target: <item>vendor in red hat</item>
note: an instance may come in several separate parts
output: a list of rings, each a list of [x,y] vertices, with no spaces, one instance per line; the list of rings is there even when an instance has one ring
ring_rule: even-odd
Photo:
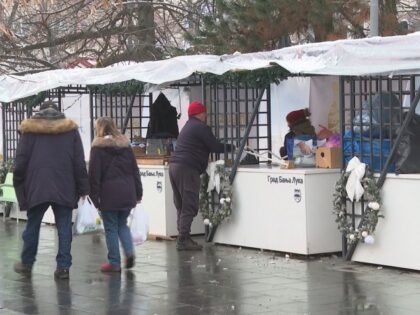
[[[289,112],[286,117],[286,120],[290,129],[290,130],[286,135],[284,139],[284,146],[280,148],[280,154],[282,158],[287,158],[287,143],[288,139],[294,138],[298,136],[304,135],[316,137],[315,129],[312,125],[309,117],[311,114],[308,108],[304,108],[306,109],[302,109]]]
[[[198,214],[199,201],[200,175],[206,170],[210,153],[223,153],[232,150],[233,146],[220,143],[213,134],[210,127],[206,123],[206,106],[198,101],[194,101],[189,105],[188,112],[189,119],[182,129],[177,139],[176,148],[171,157],[169,171],[170,179],[174,195],[174,203],[177,210],[177,225],[178,229],[177,250],[201,250],[202,246],[193,241],[190,236],[191,225],[194,218]]]

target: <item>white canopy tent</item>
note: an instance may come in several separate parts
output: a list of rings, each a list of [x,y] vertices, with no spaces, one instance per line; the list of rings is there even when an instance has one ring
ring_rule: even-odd
[[[389,37],[380,37],[317,43],[295,46],[272,51],[264,52],[218,56],[214,55],[204,55],[182,56],[164,60],[124,65],[116,65],[105,68],[91,69],[64,69],[48,71],[24,76],[4,75],[0,77],[0,102],[9,102],[60,86],[115,83],[133,79],[152,84],[160,85],[184,79],[195,73],[211,73],[220,75],[228,71],[253,70],[270,66],[276,64],[295,74],[343,75],[400,74],[420,74],[420,31],[409,35]]]

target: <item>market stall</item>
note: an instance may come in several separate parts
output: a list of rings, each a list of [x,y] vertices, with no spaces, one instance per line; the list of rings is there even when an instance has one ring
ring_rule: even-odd
[[[149,215],[149,232],[151,235],[169,237],[178,235],[177,226],[177,211],[173,202],[173,193],[169,178],[169,169],[168,165],[139,165],[140,174],[143,186],[143,193],[145,197],[142,203],[143,206]],[[204,229],[203,220],[200,214],[194,220],[191,227],[191,234],[204,234]]]
[[[97,69],[60,70],[34,74],[22,77],[0,76],[0,102],[10,102],[47,90],[69,85],[104,84],[134,80],[152,84],[151,88],[157,90],[195,74],[202,76],[199,83],[201,93],[190,99],[201,99],[211,107],[209,123],[217,136],[228,140],[243,149],[245,145],[257,151],[277,151],[280,141],[272,137],[273,130],[278,126],[271,114],[274,102],[268,85],[285,85],[284,79],[293,75],[312,75],[343,76],[339,89],[341,132],[343,155],[343,166],[354,156],[358,156],[377,172],[381,172],[386,180],[381,192],[382,198],[381,210],[386,217],[379,220],[375,236],[377,241],[373,244],[361,244],[356,250],[354,260],[416,268],[416,257],[408,252],[417,250],[415,239],[420,239],[420,230],[414,227],[407,229],[408,223],[415,222],[416,214],[407,213],[406,221],[394,220],[404,204],[408,208],[416,202],[414,187],[419,184],[417,176],[385,174],[394,166],[387,162],[394,144],[393,132],[402,127],[407,108],[416,97],[420,71],[420,32],[405,36],[380,37],[319,43],[295,46],[273,51],[223,56],[182,56],[165,60]],[[232,164],[237,177],[234,181],[233,213],[230,222],[223,222],[218,228],[215,239],[219,243],[274,249],[306,254],[337,250],[337,231],[330,228],[335,225],[333,216],[329,218],[327,214],[331,211],[333,177],[339,177],[339,170],[298,169],[284,170],[268,168],[264,159],[258,159],[259,167],[239,166],[238,157],[244,152],[227,152],[220,156],[212,156],[213,160],[222,159]],[[3,138],[4,154],[7,159],[14,148],[16,121],[9,122],[7,112],[12,106],[3,104],[3,134],[14,133]],[[301,202],[297,206],[294,189],[291,200],[291,190],[274,188],[285,184],[267,183],[267,177],[277,178],[294,177],[305,184],[300,193]],[[122,113],[118,118],[125,129],[128,125],[136,97],[128,97],[124,104],[116,106]],[[398,116],[394,115],[392,102],[387,104],[380,102],[378,108],[372,107],[373,99],[378,95],[382,99],[383,90],[398,97]],[[353,204],[346,215],[354,230],[363,214],[352,210]],[[166,221],[171,211],[167,205],[168,196],[155,203],[167,206],[160,225],[166,226]],[[299,232],[293,236],[286,226],[275,231],[276,225],[282,226],[288,219]],[[96,105],[88,104],[98,113],[108,114],[108,106],[95,106],[100,102],[96,99]],[[246,81],[241,81],[249,72],[259,86],[252,86]],[[286,200],[281,207],[275,207],[279,195]],[[325,228],[330,232],[318,239],[320,228]],[[387,253],[401,253],[399,262]],[[295,95],[307,94],[299,90],[287,89]],[[224,73],[237,74],[242,72],[246,75],[222,77]],[[259,203],[253,202],[251,190],[259,191],[255,196]],[[399,119],[398,123],[384,120],[386,116]],[[314,212],[325,220],[316,224]],[[385,242],[391,236],[382,232],[392,230],[393,239]],[[151,181],[152,190],[158,190],[157,182]],[[396,188],[396,184],[407,189],[411,194]],[[324,91],[325,86],[320,85],[313,91]],[[364,80],[355,81],[355,76],[366,76]],[[136,114],[141,114],[142,102],[138,100],[139,110]],[[282,239],[292,240],[288,248]],[[260,214],[265,208],[270,209],[265,216]],[[271,233],[269,238],[264,235],[266,229]],[[329,111],[324,116],[337,115]],[[295,104],[304,108],[307,103]],[[332,183],[324,186],[324,179]],[[21,117],[13,112],[10,117]],[[285,102],[279,102],[278,106],[283,107]],[[372,127],[365,133],[366,125]],[[323,197],[315,198],[314,193]],[[20,114],[28,113],[21,109]],[[260,94],[266,88],[266,94]],[[276,244],[273,239],[280,239]],[[352,235],[345,233],[346,238]]]
[[[233,213],[229,220],[225,222],[219,227],[214,239],[217,243],[257,248],[306,255],[341,251],[341,246],[340,234],[335,224],[331,209],[331,198],[335,183],[339,177],[340,169],[319,169],[315,168],[287,169],[281,169],[277,166],[244,166],[239,168],[233,186],[234,192]]]
[[[388,174],[381,193],[383,206],[383,212],[384,218],[379,221],[375,233],[375,242],[372,244],[360,243],[357,247],[353,255],[352,260],[360,262],[418,270],[420,270],[420,234],[418,226],[418,222],[420,222],[420,213],[416,204],[413,199],[418,193],[420,185],[420,174],[404,174],[398,175],[392,174]]]

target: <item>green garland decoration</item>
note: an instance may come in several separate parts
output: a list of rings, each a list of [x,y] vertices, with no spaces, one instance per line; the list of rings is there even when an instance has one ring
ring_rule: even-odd
[[[14,102],[18,102],[23,104],[29,108],[32,108],[40,105],[46,99],[47,95],[48,94],[44,91],[34,95],[17,100]]]
[[[0,162],[0,183],[4,183],[7,173],[12,172],[13,170],[14,164],[14,160],[12,159],[11,159],[4,161],[4,160]],[[2,201],[0,204],[1,205],[6,208],[7,211],[10,211],[12,203],[8,202]]]
[[[138,94],[142,94],[145,90],[145,83],[137,80],[131,80],[117,83],[106,84],[100,85],[88,85],[87,88],[91,91],[97,93],[101,93],[109,96],[110,95],[121,94],[130,96]]]
[[[384,216],[380,214],[381,202],[380,189],[377,185],[376,180],[372,171],[366,167],[365,175],[361,181],[361,183],[364,188],[363,200],[367,205],[364,214],[362,223],[359,228],[354,228],[351,221],[348,216],[346,209],[347,198],[346,185],[351,172],[343,172],[335,187],[335,191],[333,195],[333,202],[334,212],[336,216],[336,222],[341,233],[347,238],[348,244],[352,244],[361,241],[369,244],[373,244],[374,240],[373,234],[375,230],[379,218],[383,218]]]
[[[230,174],[230,170],[223,165],[216,165],[216,169],[215,174],[220,175],[220,191],[218,194],[215,188],[208,193],[207,190],[210,177],[207,173],[201,174],[201,179],[199,195],[199,209],[203,217],[205,225],[209,225],[210,227],[219,225],[232,214],[232,186],[229,179]]]
[[[279,84],[281,80],[287,79],[291,75],[288,71],[281,67],[277,66],[273,66],[271,67],[252,70],[237,71],[235,72],[229,71],[222,75],[218,75],[207,73],[202,74],[202,78],[206,81],[212,84],[226,83],[231,82],[238,82],[246,84],[252,88],[264,88],[273,83]]]
[[[9,159],[6,161],[1,161],[0,164],[0,183],[4,183],[7,173],[8,173],[13,171],[14,161],[13,159]]]

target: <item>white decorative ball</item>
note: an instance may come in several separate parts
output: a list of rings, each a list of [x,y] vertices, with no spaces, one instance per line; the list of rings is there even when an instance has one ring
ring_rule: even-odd
[[[204,221],[204,225],[209,225],[210,224],[210,220],[207,218],[205,219],[204,219],[203,223]]]
[[[362,233],[362,237],[366,238],[368,235],[369,235],[367,231],[363,231]]]
[[[213,226],[211,222],[209,222],[209,227],[212,227]]]
[[[355,239],[355,235],[354,234],[350,234],[349,237],[350,240],[354,240]]]
[[[231,202],[231,201],[230,197],[228,197],[224,200],[229,203]]]
[[[374,244],[375,240],[373,236],[371,235],[367,235],[369,236],[365,237],[364,242],[367,244]]]
[[[369,209],[370,207],[371,209],[376,211],[379,210],[380,206],[378,202],[369,202],[368,205]]]
[[[224,204],[225,200],[225,198],[221,198],[220,200],[220,204]]]

